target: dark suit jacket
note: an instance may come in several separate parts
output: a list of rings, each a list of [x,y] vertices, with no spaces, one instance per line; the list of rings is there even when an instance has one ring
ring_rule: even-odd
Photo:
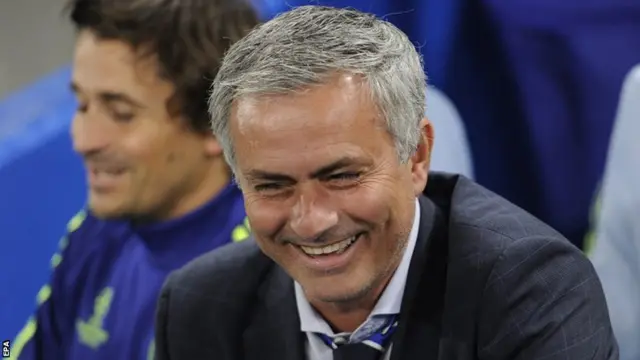
[[[420,198],[421,215],[417,245],[413,255],[403,301],[399,327],[394,337],[392,360],[407,359],[462,360],[481,359],[493,360],[534,359],[557,360],[618,359],[618,350],[612,331],[601,285],[588,259],[559,234],[522,210],[466,178],[442,174],[430,175],[426,196]],[[219,249],[203,256],[170,276],[165,283],[158,305],[156,332],[157,360],[305,360],[304,346],[305,336],[300,330],[292,279],[278,266],[262,253],[252,240]]]

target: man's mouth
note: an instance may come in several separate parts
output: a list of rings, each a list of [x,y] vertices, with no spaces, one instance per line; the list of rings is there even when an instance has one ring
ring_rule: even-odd
[[[328,245],[321,247],[313,247],[298,245],[298,246],[305,254],[313,257],[317,256],[336,255],[340,254],[344,252],[350,247],[361,237],[362,233],[356,235],[339,242]]]
[[[98,191],[102,191],[111,190],[119,184],[126,171],[126,169],[122,167],[108,166],[89,166],[87,168],[88,182],[93,190]]]
[[[116,176],[120,175],[124,173],[124,169],[122,168],[115,168],[111,169],[92,169],[91,172],[92,172],[94,176]]]

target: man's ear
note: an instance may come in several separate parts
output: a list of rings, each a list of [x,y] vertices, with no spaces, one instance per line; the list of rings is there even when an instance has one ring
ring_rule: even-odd
[[[419,196],[424,190],[427,183],[430,166],[430,162],[434,139],[434,131],[431,122],[425,117],[420,121],[421,137],[417,148],[410,160],[411,164],[412,178],[415,196]]]
[[[220,156],[222,153],[222,148],[220,144],[216,138],[213,134],[206,134],[204,140],[204,147],[205,155],[208,157],[213,157]]]

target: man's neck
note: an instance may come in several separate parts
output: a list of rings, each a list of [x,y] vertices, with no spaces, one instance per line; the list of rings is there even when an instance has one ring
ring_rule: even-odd
[[[230,182],[230,174],[225,162],[222,158],[217,158],[212,160],[204,175],[200,177],[200,181],[193,186],[189,192],[184,194],[178,198],[169,211],[165,215],[163,220],[176,219],[188,214],[203,206],[217,195]]]

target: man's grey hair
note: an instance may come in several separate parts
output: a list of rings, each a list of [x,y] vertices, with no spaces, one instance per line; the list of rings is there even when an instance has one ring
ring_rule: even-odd
[[[405,34],[389,22],[378,19],[374,16],[351,9],[342,9],[320,6],[302,6],[284,13],[257,27],[230,48],[213,83],[209,100],[209,109],[212,130],[223,148],[226,160],[235,174],[235,154],[230,133],[229,120],[233,101],[247,96],[284,95],[294,93],[322,83],[337,73],[361,76],[369,87],[370,93],[395,143],[400,162],[407,162],[416,150],[421,138],[420,122],[425,113],[426,76],[423,69],[421,56]]]

